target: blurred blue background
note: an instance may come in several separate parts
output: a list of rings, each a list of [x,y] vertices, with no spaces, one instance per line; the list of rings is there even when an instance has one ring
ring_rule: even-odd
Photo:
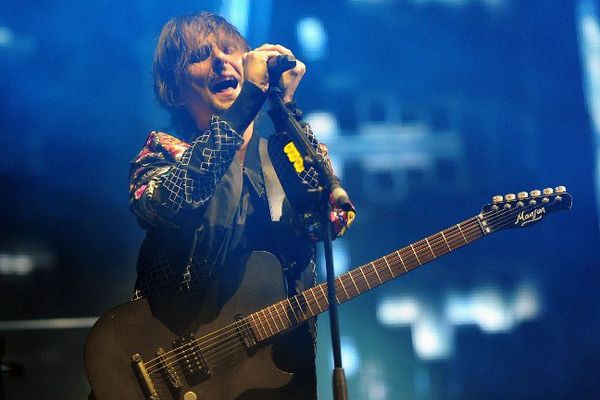
[[[501,232],[456,252],[340,307],[343,353],[351,399],[600,399],[600,279],[598,209],[600,150],[600,7],[594,0],[378,0],[312,1],[232,0],[195,2],[58,0],[40,2],[8,0],[0,8],[0,280],[0,330],[3,361],[22,366],[22,372],[2,375],[5,398],[81,399],[88,395],[82,360],[82,343],[94,317],[129,298],[135,275],[135,259],[143,234],[127,207],[128,163],[140,149],[149,130],[165,127],[169,120],[153,99],[150,70],[153,49],[162,25],[172,16],[204,9],[224,13],[248,38],[254,47],[266,42],[285,44],[309,68],[296,97],[319,138],[328,144],[336,168],[357,207],[359,215],[351,231],[334,245],[339,272],[355,267],[477,214],[493,195],[565,185],[575,200],[572,211],[554,214],[532,228]],[[319,317],[319,390],[322,400],[331,398],[328,318]]]

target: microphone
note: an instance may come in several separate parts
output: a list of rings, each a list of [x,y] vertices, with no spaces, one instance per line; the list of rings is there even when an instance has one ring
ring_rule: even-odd
[[[270,86],[277,86],[277,85],[282,74],[286,71],[295,67],[296,65],[296,60],[293,56],[287,55],[277,55],[279,56],[272,57],[268,60],[267,65],[269,76]]]

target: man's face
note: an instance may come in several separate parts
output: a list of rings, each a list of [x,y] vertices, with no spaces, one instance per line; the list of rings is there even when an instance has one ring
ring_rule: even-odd
[[[189,62],[185,70],[181,86],[181,102],[196,121],[200,128],[207,128],[212,114],[218,115],[229,108],[240,93],[243,81],[243,66],[242,57],[243,51],[240,45],[222,43],[220,46],[214,38],[209,38],[206,43],[200,46],[192,52]]]

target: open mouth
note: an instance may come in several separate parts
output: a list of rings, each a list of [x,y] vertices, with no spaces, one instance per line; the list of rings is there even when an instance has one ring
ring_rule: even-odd
[[[236,89],[238,85],[238,81],[234,78],[230,77],[232,78],[227,78],[214,84],[211,88],[211,89],[214,93],[218,93],[223,92],[231,88]]]

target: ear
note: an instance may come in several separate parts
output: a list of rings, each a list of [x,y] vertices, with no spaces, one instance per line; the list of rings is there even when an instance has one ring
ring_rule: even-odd
[[[173,101],[174,106],[179,108],[184,107],[187,103],[185,96],[181,93],[181,90],[174,90],[172,95]]]
[[[187,103],[185,93],[185,89],[183,86],[185,83],[185,79],[181,75],[173,81],[169,82],[168,88],[166,88],[170,93],[173,103],[172,103],[174,107],[184,107]]]

